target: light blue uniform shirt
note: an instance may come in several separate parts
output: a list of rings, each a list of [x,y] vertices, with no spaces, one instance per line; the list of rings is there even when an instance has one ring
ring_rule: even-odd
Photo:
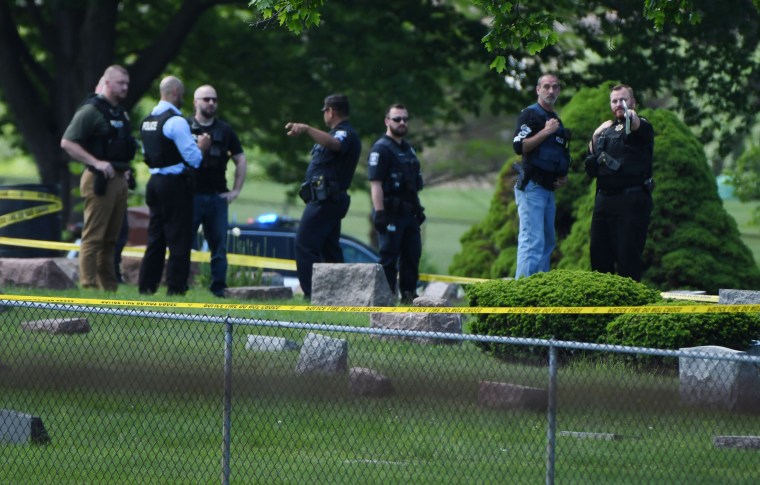
[[[181,112],[172,104],[167,101],[161,100],[152,111],[150,115],[159,115],[170,109],[180,115],[169,118],[165,123],[163,127],[163,135],[174,142],[183,159],[192,167],[197,169],[201,163],[203,155],[192,136],[189,124],[185,118],[181,116]],[[180,163],[171,166],[159,168],[150,168],[149,171],[152,174],[175,175],[183,172],[185,168],[184,164]]]

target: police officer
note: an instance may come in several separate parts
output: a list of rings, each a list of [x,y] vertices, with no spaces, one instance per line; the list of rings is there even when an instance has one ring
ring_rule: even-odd
[[[295,252],[298,278],[305,297],[310,300],[312,289],[312,265],[316,262],[341,263],[345,260],[339,244],[341,221],[347,213],[350,203],[350,198],[347,192],[351,184],[361,150],[361,140],[349,122],[349,102],[347,96],[340,94],[333,94],[325,98],[322,110],[324,122],[330,129],[329,133],[302,123],[288,122],[285,127],[289,136],[297,136],[303,133],[308,134],[315,142],[311,152],[311,159],[299,195],[306,204],[296,235]]]
[[[558,78],[552,74],[544,74],[539,78],[536,88],[539,101],[520,112],[513,141],[513,147],[516,153],[522,155],[522,163],[514,166],[519,173],[514,191],[519,217],[519,230],[515,278],[526,277],[538,272],[549,272],[551,255],[556,242],[554,225],[556,210],[554,190],[566,184],[570,161],[569,152],[570,131],[565,129],[554,110],[561,88]]]
[[[136,152],[136,140],[132,137],[130,119],[121,104],[127,96],[130,75],[123,66],[113,65],[106,69],[95,95],[90,96],[75,113],[61,140],[61,147],[74,159],[86,165],[80,181],[80,191],[84,201],[84,219],[79,260],[81,287],[86,288],[98,288],[108,291],[116,291],[118,284],[114,263],[116,242],[126,212],[128,183],[125,175]]]
[[[397,272],[400,276],[399,283],[402,303],[411,303],[416,296],[416,288],[418,277],[418,268],[421,255],[421,236],[420,225],[425,219],[424,210],[419,201],[418,193],[423,187],[420,165],[414,149],[404,138],[407,134],[409,117],[407,110],[402,104],[394,104],[386,109],[385,117],[386,133],[372,147],[368,160],[368,177],[370,182],[373,211],[373,223],[378,233],[380,261],[392,292],[396,294]]]
[[[170,251],[166,273],[167,295],[185,295],[188,285],[192,239],[194,169],[200,166],[204,154],[212,143],[208,134],[200,135],[194,140],[187,120],[181,116],[180,108],[184,94],[184,84],[175,76],[166,76],[160,83],[160,101],[142,123],[141,130],[145,159],[150,169],[151,176],[146,186],[146,202],[150,210],[147,247],[140,269],[138,284],[138,291],[143,294],[152,294],[156,292],[162,277],[166,248]]]
[[[650,217],[653,206],[651,193],[653,189],[652,168],[654,141],[654,131],[652,125],[635,111],[636,103],[633,90],[630,86],[619,84],[612,88],[610,95],[610,105],[614,118],[603,123],[595,131],[589,144],[589,155],[585,162],[585,168],[589,176],[597,178],[596,186],[597,190],[592,218],[590,237],[590,256],[592,269],[599,272],[614,273],[640,281],[642,276],[641,257],[644,249]]]
[[[211,254],[211,283],[210,290],[216,297],[223,297],[226,286],[227,255],[228,205],[239,196],[243,186],[247,170],[247,161],[238,137],[230,125],[216,116],[218,104],[217,92],[211,85],[203,85],[196,89],[194,96],[194,116],[188,117],[192,132],[195,137],[207,132],[211,139],[211,146],[204,155],[203,160],[196,174],[196,186],[193,211],[193,234],[197,233],[198,228],[202,223],[205,238],[208,243]],[[228,190],[225,177],[226,167],[231,157],[235,165],[235,172],[233,190]],[[193,238],[197,250],[197,238]]]

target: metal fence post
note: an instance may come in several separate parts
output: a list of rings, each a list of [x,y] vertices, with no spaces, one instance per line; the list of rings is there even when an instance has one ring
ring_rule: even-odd
[[[556,399],[557,377],[557,349],[550,341],[549,348],[549,387],[548,392],[547,431],[546,485],[554,485],[556,441]]]
[[[224,400],[223,423],[222,462],[222,485],[228,485],[230,474],[230,453],[231,431],[231,412],[232,390],[232,360],[233,326],[228,314],[225,320],[225,337],[224,360]]]

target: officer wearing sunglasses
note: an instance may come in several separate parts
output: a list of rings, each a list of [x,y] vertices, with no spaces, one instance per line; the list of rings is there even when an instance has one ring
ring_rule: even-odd
[[[404,139],[407,133],[409,117],[406,108],[400,104],[394,104],[386,109],[385,120],[386,132],[372,147],[368,160],[368,176],[370,183],[373,208],[373,222],[377,231],[381,263],[391,290],[395,294],[400,290],[402,303],[411,303],[416,297],[416,287],[418,279],[418,268],[421,255],[421,234],[420,225],[425,221],[424,208],[420,203],[418,193],[423,187],[420,163],[412,146]]]

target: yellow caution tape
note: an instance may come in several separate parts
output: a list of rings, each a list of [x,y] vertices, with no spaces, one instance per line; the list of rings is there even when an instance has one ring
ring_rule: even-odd
[[[687,314],[710,313],[760,313],[760,305],[712,305],[664,306],[576,307],[373,307],[260,304],[237,304],[207,303],[117,300],[35,296],[0,295],[0,300],[17,301],[71,305],[101,305],[108,306],[173,308],[266,311],[323,312],[358,313],[422,313],[469,314]]]
[[[0,190],[0,200],[20,200],[38,202],[44,202],[44,204],[18,210],[0,215],[0,228],[60,211],[64,207],[60,198],[53,194],[43,192],[19,190]]]

